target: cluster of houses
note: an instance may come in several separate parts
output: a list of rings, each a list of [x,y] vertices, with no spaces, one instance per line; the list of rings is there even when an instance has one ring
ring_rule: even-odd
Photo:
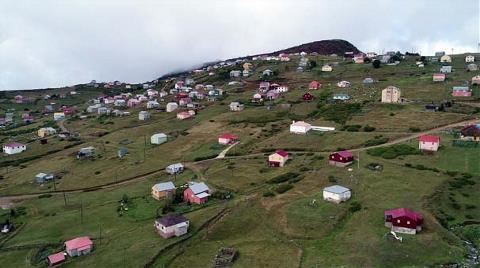
[[[260,103],[266,100],[274,100],[278,99],[281,95],[281,94],[286,92],[289,90],[288,86],[275,83],[266,82],[264,81],[265,82],[260,82],[259,87],[257,91],[253,96],[251,101],[254,103]]]

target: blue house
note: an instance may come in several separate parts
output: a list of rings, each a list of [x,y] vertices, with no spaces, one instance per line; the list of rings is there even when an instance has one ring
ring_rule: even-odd
[[[349,95],[344,93],[337,93],[339,94],[334,94],[333,96],[333,100],[336,100],[345,101],[350,99]]]

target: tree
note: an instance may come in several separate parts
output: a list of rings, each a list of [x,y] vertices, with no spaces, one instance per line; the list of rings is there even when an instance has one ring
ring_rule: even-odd
[[[375,59],[372,63],[372,66],[375,68],[380,68],[381,61],[380,63],[380,61],[376,59],[376,61]]]
[[[364,63],[370,63],[371,61],[371,59],[367,57],[364,58]]]
[[[317,65],[316,61],[312,60],[309,60],[308,65],[309,69],[312,69],[316,67]]]

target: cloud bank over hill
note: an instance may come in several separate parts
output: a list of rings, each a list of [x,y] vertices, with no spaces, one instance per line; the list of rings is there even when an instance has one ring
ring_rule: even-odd
[[[250,1],[188,0],[166,1],[89,0],[53,1],[23,1],[5,0],[0,2],[0,90],[53,87],[84,83],[92,80],[138,82],[154,79],[163,74],[212,60],[223,59],[274,51],[312,41],[335,38],[348,40],[363,51],[375,51],[380,53],[384,50],[417,51],[428,55],[438,50],[457,53],[477,51],[479,39],[479,8],[477,0],[470,0],[458,2],[443,0],[420,1],[410,0],[403,1],[383,0],[368,1],[352,0],[347,2],[287,0]]]

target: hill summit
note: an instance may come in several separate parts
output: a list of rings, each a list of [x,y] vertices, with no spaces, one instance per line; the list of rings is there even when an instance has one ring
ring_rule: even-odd
[[[339,39],[333,39],[329,40],[324,40],[307,43],[285,49],[278,51],[270,53],[271,55],[277,55],[281,53],[287,53],[289,54],[294,53],[298,53],[302,52],[311,53],[315,52],[321,55],[326,55],[335,54],[342,55],[346,52],[352,52],[357,53],[361,52],[359,49],[349,42],[345,40]]]

